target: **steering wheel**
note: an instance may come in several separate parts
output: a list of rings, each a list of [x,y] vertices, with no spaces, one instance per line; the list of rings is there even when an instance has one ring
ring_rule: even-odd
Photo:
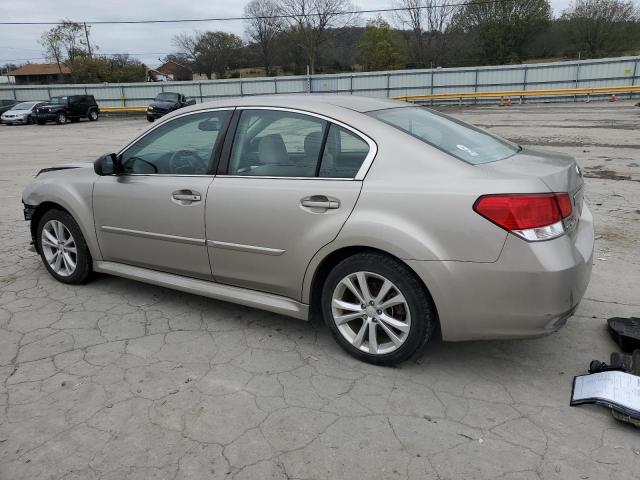
[[[168,161],[170,172],[176,174],[192,174],[194,173],[199,174],[206,173],[206,168],[202,159],[194,150],[178,150],[173,153]]]

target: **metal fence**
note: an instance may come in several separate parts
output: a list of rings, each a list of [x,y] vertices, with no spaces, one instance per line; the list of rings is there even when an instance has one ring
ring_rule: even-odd
[[[515,90],[564,89],[616,86],[634,86],[640,84],[640,56],[603,59],[518,65],[428,69],[304,76],[286,76],[206,81],[109,84],[92,84],[20,86],[0,86],[0,99],[15,99],[21,101],[44,100],[56,95],[93,94],[100,106],[107,107],[144,105],[162,91],[178,92],[202,102],[223,97],[291,93],[329,93],[352,94],[376,97],[385,97],[490,91]],[[575,99],[575,95],[560,97]]]

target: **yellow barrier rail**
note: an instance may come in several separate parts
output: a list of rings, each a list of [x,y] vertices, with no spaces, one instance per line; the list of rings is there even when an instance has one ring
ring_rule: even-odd
[[[501,98],[506,99],[514,97],[518,98],[531,97],[562,96],[589,95],[611,95],[629,93],[640,93],[640,85],[636,86],[619,86],[565,89],[525,90],[501,91],[464,92],[398,96],[392,97],[397,100],[413,101],[434,100],[456,100],[488,98]],[[100,107],[101,112],[145,112],[148,106],[118,106],[116,107]]]
[[[640,92],[640,85],[638,86],[620,86],[566,89],[528,90],[500,91],[467,92],[447,93],[443,93],[427,95],[417,95],[397,96],[392,98],[398,100],[412,101],[429,100],[454,100],[488,98],[498,98],[546,96],[601,95],[610,95],[628,93]]]

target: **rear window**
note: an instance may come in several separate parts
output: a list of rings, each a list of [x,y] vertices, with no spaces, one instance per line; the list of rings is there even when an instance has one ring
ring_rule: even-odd
[[[519,151],[520,147],[467,124],[437,112],[418,107],[403,107],[373,111],[367,114],[402,131],[459,159],[471,164],[479,164],[492,162],[508,158]]]

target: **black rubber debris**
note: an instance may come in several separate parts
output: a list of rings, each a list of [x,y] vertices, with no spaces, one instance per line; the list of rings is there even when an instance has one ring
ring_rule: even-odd
[[[607,320],[610,333],[613,339],[621,348],[624,352],[632,352],[637,349],[640,349],[640,318],[636,317],[612,317]]]

